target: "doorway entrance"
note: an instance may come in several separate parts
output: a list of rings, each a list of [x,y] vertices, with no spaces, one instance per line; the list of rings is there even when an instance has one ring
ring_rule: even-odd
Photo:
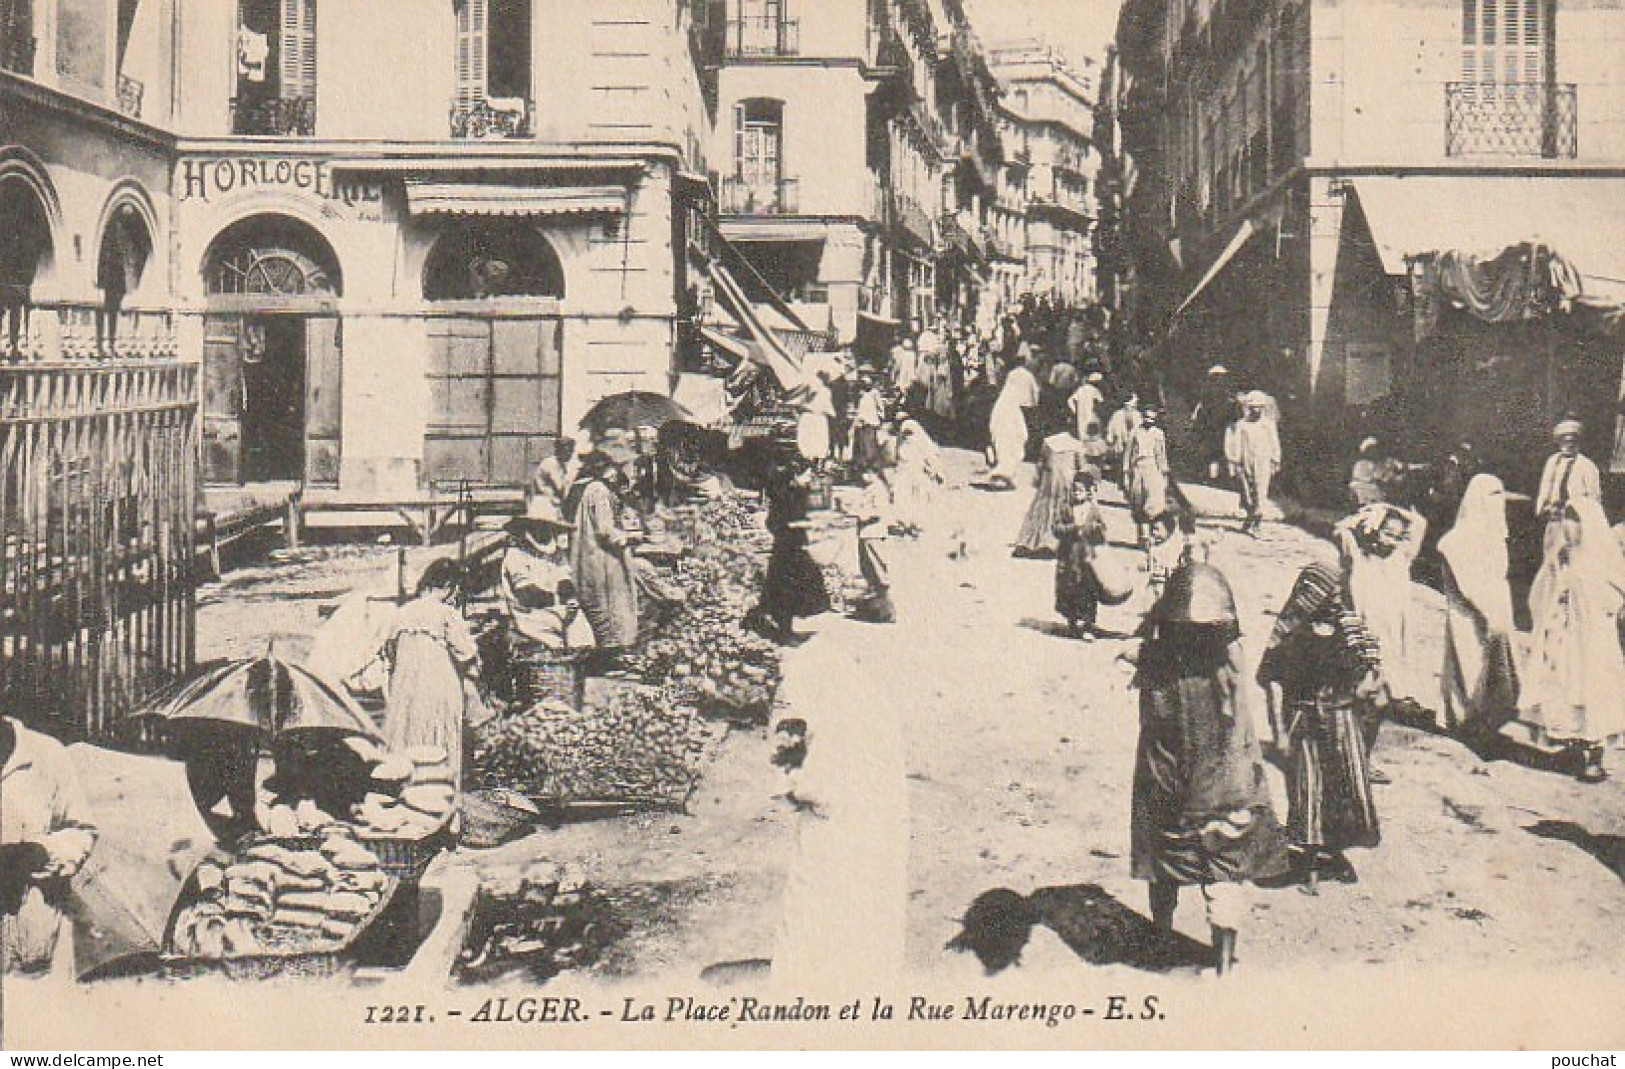
[[[279,216],[255,216],[230,226],[212,244],[204,265],[210,311],[205,317],[203,462],[208,482],[218,483],[301,481],[308,485],[336,485],[339,477],[341,412],[342,332],[335,305],[341,289],[338,266],[325,239],[305,224]]]
[[[304,478],[304,440],[306,376],[305,321],[298,316],[265,316],[246,318],[243,372],[242,453],[243,479],[248,482],[294,480]]]

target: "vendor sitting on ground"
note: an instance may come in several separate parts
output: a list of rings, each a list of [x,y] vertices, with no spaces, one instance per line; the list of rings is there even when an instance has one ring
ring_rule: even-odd
[[[0,791],[4,791],[4,804],[0,808],[0,978],[8,973],[41,974],[52,968],[64,926],[61,905],[68,883],[88,858],[97,839],[69,755],[60,742],[27,728],[15,719],[0,716]]]
[[[170,752],[185,764],[187,781],[197,809],[215,839],[229,848],[257,830],[255,807],[261,732],[257,726],[198,720],[174,722],[171,729]]]
[[[547,650],[560,650],[567,646],[570,626],[579,611],[568,559],[568,526],[561,521],[527,516],[514,519],[507,526],[511,544],[502,558],[500,588],[515,644],[529,643]]]

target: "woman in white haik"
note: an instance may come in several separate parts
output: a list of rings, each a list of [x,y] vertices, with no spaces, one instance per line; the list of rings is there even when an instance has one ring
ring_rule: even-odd
[[[1566,504],[1529,598],[1533,627],[1530,656],[1525,666],[1520,719],[1534,729],[1538,741],[1551,741],[1584,755],[1579,778],[1584,782],[1599,782],[1607,777],[1602,765],[1603,745],[1625,738],[1625,654],[1620,647],[1619,620],[1625,609],[1625,559],[1599,502],[1579,496]]]
[[[1509,562],[1505,488],[1498,477],[1480,473],[1469,482],[1453,528],[1439,541],[1446,609],[1445,635],[1438,724],[1480,744],[1491,740],[1500,727],[1517,714],[1518,687],[1513,648],[1514,625],[1512,597],[1507,577]]]

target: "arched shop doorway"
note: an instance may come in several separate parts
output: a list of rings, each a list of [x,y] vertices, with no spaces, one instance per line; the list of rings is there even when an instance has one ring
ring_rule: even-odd
[[[291,217],[260,214],[228,226],[211,244],[202,263],[208,304],[205,320],[203,460],[206,480],[215,484],[298,480],[310,485],[335,485],[340,471],[341,331],[335,303],[342,294],[342,274],[330,244],[312,227]]]
[[[515,219],[487,220],[469,218],[450,221],[429,252],[424,268],[423,291],[428,307],[430,414],[425,440],[425,478],[433,485],[523,486],[560,432],[562,320],[556,311],[565,291],[562,265],[549,243],[531,224]]]
[[[9,356],[17,355],[24,346],[33,286],[52,256],[51,225],[45,206],[33,186],[22,178],[0,175],[0,219],[7,222],[0,230],[0,351]]]

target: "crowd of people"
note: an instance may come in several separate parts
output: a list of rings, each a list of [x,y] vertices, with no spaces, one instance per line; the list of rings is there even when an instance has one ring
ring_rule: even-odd
[[[1322,879],[1353,883],[1358,877],[1346,851],[1377,847],[1382,836],[1373,785],[1387,781],[1371,756],[1381,724],[1391,716],[1456,734],[1479,754],[1503,753],[1518,740],[1566,753],[1580,782],[1606,779],[1604,748],[1625,738],[1625,552],[1606,519],[1596,467],[1578,451],[1581,425],[1565,419],[1554,430],[1558,446],[1545,467],[1535,506],[1545,525],[1544,560],[1530,596],[1531,633],[1516,631],[1508,569],[1507,491],[1498,476],[1480,471],[1467,480],[1449,530],[1437,543],[1446,608],[1442,664],[1428,664],[1420,638],[1411,572],[1424,544],[1427,521],[1418,512],[1380,499],[1367,500],[1335,529],[1338,563],[1314,562],[1303,569],[1278,614],[1256,675],[1266,697],[1272,751],[1287,775],[1287,819],[1278,822],[1263,788],[1263,753],[1246,716],[1237,617],[1226,577],[1211,565],[1189,559],[1178,566],[1147,618],[1139,658],[1141,737],[1135,780],[1134,870],[1149,882],[1152,919],[1166,927],[1181,884],[1202,888],[1221,973],[1234,961],[1237,884],[1297,883],[1312,894]],[[1380,466],[1356,470],[1358,488],[1381,482]]]

